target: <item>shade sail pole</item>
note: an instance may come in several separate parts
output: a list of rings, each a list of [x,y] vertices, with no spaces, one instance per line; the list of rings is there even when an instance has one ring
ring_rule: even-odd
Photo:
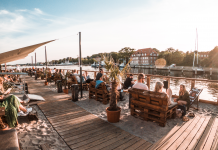
[[[31,56],[31,64],[33,68],[33,56]]]
[[[79,59],[80,69],[80,83],[81,95],[81,99],[83,97],[82,90],[82,66],[81,62],[82,64],[81,59],[81,32],[79,32],[79,53],[80,61]]]
[[[46,46],[45,47],[45,59],[46,69],[47,71],[47,57]]]

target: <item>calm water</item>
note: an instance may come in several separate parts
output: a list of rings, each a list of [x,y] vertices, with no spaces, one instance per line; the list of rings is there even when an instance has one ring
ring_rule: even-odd
[[[184,72],[182,75],[181,71],[171,71],[169,74],[167,70],[158,70],[155,73],[153,69],[146,69],[136,68],[132,68],[130,72],[133,73],[134,73],[155,74],[167,76],[185,77],[192,78],[204,78],[212,80],[216,80],[218,79],[218,75],[213,75],[211,76],[206,74],[204,75],[195,75],[191,72]],[[217,101],[218,91],[218,84],[216,83],[201,81],[196,81],[196,87],[203,89],[202,94],[201,92],[200,99],[202,99],[212,101]],[[191,88],[191,82],[190,80],[178,79],[171,79],[170,84],[170,88],[172,89],[173,93],[174,94],[178,95],[179,87],[180,84],[184,84],[189,92],[190,88]],[[63,69],[68,69],[72,70],[75,69],[79,70],[80,68],[77,66],[49,66],[49,68],[54,69],[52,68]],[[164,80],[163,78],[155,77],[151,77],[151,85],[150,90],[154,90],[155,83],[158,81],[162,81]],[[97,68],[93,68],[89,66],[84,66],[83,65],[82,70],[96,71],[100,70]],[[94,77],[94,73],[88,73],[90,74],[93,79]],[[137,76],[134,76],[134,79],[137,79]],[[42,68],[42,66],[37,67],[40,68]]]

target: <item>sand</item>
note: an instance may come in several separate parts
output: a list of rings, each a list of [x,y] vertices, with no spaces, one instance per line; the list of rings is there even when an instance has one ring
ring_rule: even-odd
[[[19,143],[22,150],[41,149],[41,145],[44,144],[48,144],[49,148],[49,149],[53,149],[55,150],[59,149],[68,150],[69,148],[67,145],[58,134],[54,129],[37,105],[33,105],[32,108],[37,111],[39,120],[29,121],[24,118],[17,118],[20,120],[18,121],[23,120],[16,128],[18,135]]]

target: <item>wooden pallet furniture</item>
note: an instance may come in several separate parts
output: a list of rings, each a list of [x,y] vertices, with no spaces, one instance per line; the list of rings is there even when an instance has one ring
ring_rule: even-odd
[[[167,99],[167,95],[164,93],[155,92],[132,88],[128,90],[131,95],[130,101],[131,113],[132,116],[137,116],[147,121],[149,120],[154,121],[159,123],[159,125],[164,127],[166,123],[167,118],[173,118],[177,115],[176,114],[177,103],[173,105],[169,105],[168,107]]]
[[[76,78],[76,76],[72,75],[74,76],[70,75],[72,76],[68,76],[67,85],[68,85],[68,89],[70,89],[72,84],[79,84]],[[89,84],[87,83],[83,83],[82,85],[82,89],[85,90],[87,90],[88,92]],[[80,87],[79,85],[79,89],[80,91]]]
[[[108,104],[108,103],[110,99],[110,94],[107,90],[106,86],[104,82],[102,82],[96,90],[95,85],[96,84],[95,81],[91,81],[89,85],[89,97],[90,99],[93,98],[97,101],[100,101],[104,104]]]

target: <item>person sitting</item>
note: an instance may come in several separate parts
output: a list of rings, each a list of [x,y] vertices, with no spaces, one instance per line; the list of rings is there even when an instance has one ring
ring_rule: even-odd
[[[130,76],[126,78],[126,80],[124,82],[124,89],[128,89],[128,88],[133,86],[134,85],[133,76],[131,73]]]
[[[98,74],[101,74],[102,76],[102,81],[103,79],[103,69],[99,69],[99,71],[97,75],[96,76],[96,81],[97,79]]]
[[[85,71],[84,78],[85,76],[86,83],[89,83],[94,80],[92,79],[91,78],[87,71]]]
[[[154,91],[157,92],[163,93],[167,94],[168,100],[168,106],[171,104],[173,104],[172,99],[171,101],[172,97],[172,91],[169,87],[167,90],[167,92],[164,92],[163,90],[163,86],[164,86],[162,82],[156,82]]]
[[[13,82],[13,80],[10,76],[6,75],[4,75],[4,77],[5,81],[9,82]]]
[[[180,86],[179,97],[176,99],[175,97],[174,102],[177,102],[179,106],[178,105],[178,109],[180,109],[184,112],[182,114],[183,118],[183,121],[189,121],[189,119],[185,116],[186,114],[186,109],[185,105],[189,106],[190,105],[190,101],[189,94],[184,85],[182,83]]]
[[[134,84],[132,88],[140,89],[147,90],[148,90],[148,88],[146,84],[144,83],[145,81],[144,82],[145,78],[145,75],[142,73],[141,72],[138,76],[138,82]]]
[[[76,79],[78,83],[79,85],[80,83],[80,76],[79,75],[75,75]],[[82,82],[83,84],[86,83],[85,78],[82,74]]]
[[[6,119],[9,126],[10,127],[15,127],[17,123],[17,114],[18,112],[23,111],[25,113],[27,113],[31,111],[32,109],[33,108],[27,109],[20,103],[24,103],[24,101],[20,100],[17,96],[13,95],[10,95],[7,97],[4,96],[5,92],[3,86],[3,78],[0,77],[0,100],[3,100],[3,102],[0,102],[0,107],[5,107],[6,113],[5,112],[6,116]],[[10,93],[5,93],[8,94]]]
[[[96,77],[96,83],[95,88],[97,89],[99,86],[103,81],[102,76],[104,76],[100,73],[98,73]]]

